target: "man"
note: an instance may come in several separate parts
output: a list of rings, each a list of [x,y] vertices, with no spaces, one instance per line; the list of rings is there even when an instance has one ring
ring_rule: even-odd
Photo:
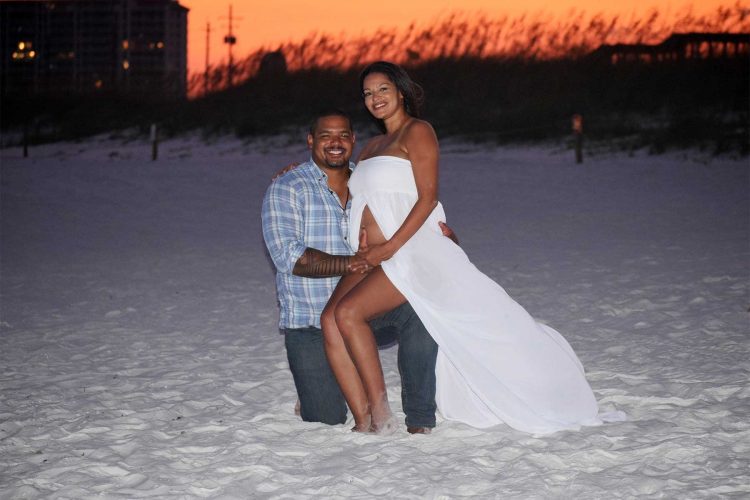
[[[333,425],[345,423],[347,410],[345,401],[326,358],[320,320],[321,313],[341,276],[353,272],[367,272],[366,263],[352,253],[345,236],[348,232],[349,194],[347,184],[350,172],[350,161],[355,140],[349,117],[341,111],[333,110],[320,115],[312,122],[307,139],[311,159],[272,181],[265,195],[262,210],[263,235],[270,255],[277,269],[276,285],[280,308],[280,327],[285,335],[285,345],[300,404],[300,413],[303,420]],[[411,307],[408,303],[370,322],[379,345],[392,342],[394,333],[399,340],[398,363],[402,386],[402,403],[409,433],[429,433],[435,425],[435,364],[438,348]]]

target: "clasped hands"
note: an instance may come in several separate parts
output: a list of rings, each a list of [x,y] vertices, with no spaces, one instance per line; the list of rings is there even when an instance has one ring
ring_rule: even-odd
[[[351,274],[364,274],[368,273],[380,265],[381,262],[390,258],[394,252],[389,249],[387,243],[377,244],[370,247],[367,241],[367,233],[365,229],[361,229],[359,235],[359,243],[357,253],[352,257],[349,268]]]
[[[388,242],[375,245],[369,247],[367,241],[367,233],[363,228],[359,234],[359,241],[358,250],[352,258],[348,267],[350,274],[364,274],[368,273],[380,265],[382,261],[387,260],[392,257],[395,252],[389,247]],[[458,239],[452,229],[443,222],[438,222],[443,235],[452,240],[455,244],[459,244]]]

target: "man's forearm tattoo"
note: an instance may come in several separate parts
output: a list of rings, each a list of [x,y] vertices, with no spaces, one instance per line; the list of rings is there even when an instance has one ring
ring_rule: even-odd
[[[293,274],[301,277],[318,278],[341,276],[348,274],[351,260],[351,256],[337,255],[331,255],[316,249],[306,248],[303,254],[296,263],[293,269]]]

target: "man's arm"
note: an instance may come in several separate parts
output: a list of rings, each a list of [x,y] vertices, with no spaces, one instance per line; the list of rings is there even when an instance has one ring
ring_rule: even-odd
[[[278,182],[272,182],[267,191],[263,201],[261,217],[264,239],[270,255],[278,271],[303,277],[318,278],[339,276],[364,271],[364,260],[357,256],[343,255],[332,255],[317,249],[306,247],[304,240],[304,214],[295,191],[291,186]]]
[[[306,246],[304,242],[304,220],[303,209],[293,186],[274,180],[268,188],[265,194],[261,212],[263,236],[270,256],[279,272],[284,273],[292,273],[294,265],[304,252]]]
[[[361,260],[356,256],[332,255],[313,248],[308,247],[304,251],[293,267],[293,274],[301,277],[316,278],[343,276],[352,273],[352,265],[355,260]]]
[[[350,274],[363,273],[369,273],[372,269],[360,255],[346,256],[331,255],[316,249],[307,248],[295,265],[293,272],[296,275],[306,277],[319,277],[342,276]],[[359,235],[359,250],[366,250],[368,246],[366,231],[362,230]]]

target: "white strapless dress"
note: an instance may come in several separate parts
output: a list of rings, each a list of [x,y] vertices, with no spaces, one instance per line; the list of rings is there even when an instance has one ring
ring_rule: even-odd
[[[446,220],[440,203],[419,231],[390,259],[381,264],[391,282],[408,300],[439,347],[436,369],[437,385],[436,401],[442,417],[482,428],[504,423],[524,432],[541,434],[599,424],[598,405],[586,379],[582,365],[566,340],[555,330],[538,322],[506,293],[504,289],[477,269],[461,248],[442,235],[438,222]],[[386,238],[390,238],[400,226],[416,201],[417,193],[410,161],[392,156],[379,156],[358,162],[349,182],[352,199],[349,241],[356,246],[363,208],[368,206]]]

